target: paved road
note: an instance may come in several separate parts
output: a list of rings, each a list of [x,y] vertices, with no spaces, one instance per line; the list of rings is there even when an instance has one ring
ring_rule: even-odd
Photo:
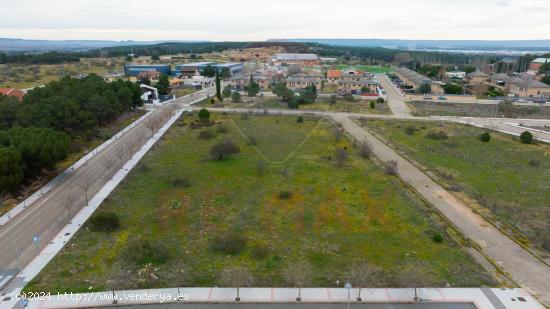
[[[174,103],[160,107],[141,122],[112,143],[76,171],[65,178],[53,189],[44,195],[24,211],[0,228],[0,277],[11,275],[18,270],[24,268],[49,241],[56,235],[87,202],[151,136],[153,131],[157,130],[172,116],[174,108],[183,106],[200,97],[205,96],[206,92],[180,98]]]
[[[411,111],[409,107],[405,102],[405,98],[398,92],[388,79],[387,74],[376,74],[377,79],[379,80],[388,97],[388,105],[394,115],[404,117],[411,116]]]
[[[500,264],[504,270],[512,276],[520,285],[541,298],[546,304],[550,304],[550,268],[541,262],[501,232],[472,211],[469,207],[460,201],[412,164],[398,154],[394,150],[383,143],[357,124],[349,117],[335,113],[332,118],[343,125],[345,130],[360,142],[369,142],[372,146],[374,154],[383,161],[397,160],[399,176],[446,216],[467,237],[473,240],[481,246],[485,252]]]

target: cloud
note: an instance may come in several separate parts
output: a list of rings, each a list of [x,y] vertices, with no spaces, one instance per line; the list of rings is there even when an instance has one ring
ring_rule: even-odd
[[[550,2],[546,0],[435,0],[349,0],[345,1],[323,0],[235,0],[231,1],[215,0],[191,5],[188,1],[176,0],[153,1],[145,0],[93,0],[49,0],[45,2],[37,0],[18,0],[9,2],[0,6],[0,31],[4,37],[63,39],[206,40],[263,40],[273,38],[298,38],[302,37],[337,38],[374,38],[437,39],[550,39],[550,20],[546,16],[550,8]]]

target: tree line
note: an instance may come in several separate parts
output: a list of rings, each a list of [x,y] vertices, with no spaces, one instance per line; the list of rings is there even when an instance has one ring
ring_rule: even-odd
[[[109,84],[95,74],[81,79],[74,79],[67,77],[51,82],[44,87],[32,89],[25,97],[22,103],[11,97],[0,96],[0,192],[5,192],[9,190],[16,190],[24,178],[35,175],[45,168],[51,168],[59,161],[63,159],[68,155],[72,138],[85,138],[90,139],[97,135],[98,128],[109,123],[125,111],[132,110],[142,104],[141,97],[141,90],[137,84],[120,80]]]

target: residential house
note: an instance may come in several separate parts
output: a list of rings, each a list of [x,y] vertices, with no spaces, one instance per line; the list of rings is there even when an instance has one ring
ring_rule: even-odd
[[[305,88],[309,86],[315,86],[318,91],[322,90],[323,82],[325,79],[324,75],[318,74],[309,74],[299,73],[291,76],[287,78],[287,87],[294,90],[299,89]]]
[[[483,72],[479,71],[474,71],[476,72],[469,73],[466,77],[468,85],[479,85],[486,82],[489,78],[490,76],[487,74]]]
[[[20,90],[13,88],[0,88],[0,95],[3,95],[15,97],[20,102],[22,101],[25,94]]]
[[[272,80],[271,78],[265,75],[261,74],[252,74],[254,75],[244,76],[243,75],[239,76],[231,77],[227,82],[230,86],[240,90],[244,90],[249,83],[252,76],[253,81],[257,83],[262,91],[265,91],[269,89],[270,84]]]
[[[550,85],[548,85],[539,81],[533,80],[527,80],[519,78],[514,78],[509,84],[509,92],[515,96],[520,97],[536,97],[543,98],[541,97],[550,98]]]
[[[397,77],[401,80],[402,84],[409,87],[416,92],[418,91],[421,85],[426,84],[431,85],[431,93],[436,95],[440,94],[444,94],[444,91],[440,84],[416,72],[403,67],[395,69],[395,73]]]

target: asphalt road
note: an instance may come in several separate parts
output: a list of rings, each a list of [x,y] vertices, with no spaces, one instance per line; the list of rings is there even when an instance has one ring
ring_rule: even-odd
[[[152,130],[156,132],[173,114],[173,107],[181,107],[205,94],[201,93],[180,98],[174,103],[160,107],[151,113],[141,122],[116,140],[92,158],[84,165],[67,176],[53,189],[44,195],[29,207],[0,228],[0,277],[25,267],[45,245],[47,245],[87,202],[152,135]]]
[[[409,107],[405,102],[405,98],[399,94],[389,80],[386,74],[376,74],[376,78],[380,81],[381,85],[386,93],[387,95],[388,106],[389,106],[393,114],[396,116],[404,117],[411,116],[411,111]]]

